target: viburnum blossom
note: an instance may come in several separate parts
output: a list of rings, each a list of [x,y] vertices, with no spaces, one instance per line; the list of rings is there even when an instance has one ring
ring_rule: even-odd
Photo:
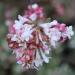
[[[15,54],[17,63],[21,65],[22,65],[22,67],[26,69],[33,68],[38,69],[39,67],[43,65],[43,63],[49,63],[49,59],[51,58],[50,55],[51,49],[51,45],[54,49],[56,47],[57,43],[63,41],[63,42],[67,39],[71,39],[71,38],[74,34],[73,29],[72,31],[72,26],[66,26],[66,24],[62,23],[58,23],[58,21],[57,20],[53,20],[51,23],[51,21],[47,23],[40,23],[39,21],[37,22],[36,23],[37,19],[35,19],[39,16],[32,16],[36,14],[36,12],[34,12],[34,13],[27,16],[27,14],[29,14],[29,12],[31,8],[35,10],[38,9],[41,13],[41,9],[40,11],[41,7],[39,10],[39,6],[36,4],[33,5],[28,7],[29,10],[28,13],[26,12],[27,13],[26,15],[22,16],[19,15],[18,18],[18,20],[15,20],[15,22],[13,26],[14,33],[13,31],[13,33],[9,32],[9,34],[7,36],[8,44],[11,49],[13,49],[13,54]]]

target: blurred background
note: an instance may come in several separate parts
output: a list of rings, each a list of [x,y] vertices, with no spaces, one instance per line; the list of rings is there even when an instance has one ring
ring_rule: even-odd
[[[74,32],[75,30],[75,0],[0,0],[0,75],[75,75],[75,34],[70,41],[68,40],[64,42],[64,44],[58,46],[57,48],[52,50],[52,59],[51,59],[49,64],[44,64],[44,66],[38,71],[34,70],[36,69],[32,69],[25,71],[21,71],[21,69],[19,65],[17,64],[16,63],[15,57],[12,55],[11,51],[8,47],[7,41],[6,40],[6,36],[8,32],[9,29],[14,22],[15,19],[17,19],[17,15],[19,14],[23,15],[28,4],[37,3],[42,6],[44,7],[46,15],[48,16],[46,17],[50,17],[53,21],[53,19],[57,19],[61,24],[63,22],[67,24],[67,26],[72,25],[73,27]]]

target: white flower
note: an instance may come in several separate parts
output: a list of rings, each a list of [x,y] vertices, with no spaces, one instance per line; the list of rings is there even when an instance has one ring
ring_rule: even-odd
[[[46,29],[47,27],[47,29],[53,26],[58,24],[59,23],[55,20],[52,21],[52,22],[40,24],[39,26],[43,28],[44,29]]]
[[[19,64],[23,64],[23,62],[19,60],[16,62]]]
[[[59,23],[55,20],[51,21],[53,22],[47,23],[39,24],[39,26],[43,28],[44,33],[47,35],[49,35],[49,31],[51,27],[58,24]]]
[[[41,50],[40,50],[42,58],[43,58],[43,60],[45,63],[49,63],[49,57]]]
[[[43,47],[45,54],[49,55],[51,49],[47,46],[49,45],[44,45]]]
[[[50,23],[42,23],[44,24],[39,24],[40,27],[43,28],[44,33],[47,35],[49,35],[49,31]]]
[[[37,18],[37,16],[34,12],[32,15],[31,14],[29,18],[33,21],[35,21]]]
[[[38,6],[38,4],[33,4],[32,7],[34,9],[36,9]]]
[[[61,34],[61,33],[58,29],[54,28],[51,28],[50,31],[49,36],[52,40],[56,41],[60,40]]]
[[[42,27],[44,32],[49,38],[50,39],[51,45],[55,47],[57,45],[55,44],[59,39],[60,41],[61,33],[58,29],[54,28],[50,28],[53,26],[58,24],[59,23],[55,20],[49,23],[40,24],[40,27]]]
[[[51,28],[50,31],[49,35],[48,35],[50,39],[51,45],[55,47],[55,43],[60,40],[61,35],[61,31],[60,33],[59,30],[55,28]]]
[[[22,57],[23,54],[22,53],[17,51],[16,54],[16,58],[21,57]]]
[[[62,32],[62,37],[64,38],[68,37],[70,39],[72,38],[70,37],[74,35],[73,29],[72,31],[72,26],[68,26],[70,27],[66,27],[66,31]]]
[[[23,25],[24,22],[29,21],[28,19],[19,15],[18,18],[20,20],[15,20],[15,24],[13,26],[16,30],[20,29]]]
[[[29,21],[26,17],[22,17],[21,15],[18,15],[19,22],[23,24],[24,22]]]
[[[17,20],[15,20],[15,24],[13,26],[16,30],[21,28],[22,27],[22,23]]]
[[[57,20],[52,20],[54,21],[50,22],[50,26],[53,26],[58,24]]]
[[[11,37],[11,41],[17,41],[18,39],[16,34]]]
[[[72,26],[68,26],[70,27],[67,27],[67,31],[66,32],[69,39],[71,38],[72,35],[73,37],[74,33],[72,29]]]
[[[22,57],[24,52],[20,47],[20,49],[16,48],[18,49],[14,49],[13,54],[16,54],[16,58]]]
[[[42,23],[44,24],[39,24],[40,27],[45,28],[49,28],[50,23]]]
[[[36,67],[42,66],[43,65],[43,61],[38,50],[36,52],[36,57],[34,61],[32,62],[34,63]]]
[[[24,42],[24,40],[28,41],[29,39],[33,37],[32,34],[32,32],[36,29],[32,29],[33,26],[25,24],[25,28],[24,31],[21,36],[21,40],[23,40]]]

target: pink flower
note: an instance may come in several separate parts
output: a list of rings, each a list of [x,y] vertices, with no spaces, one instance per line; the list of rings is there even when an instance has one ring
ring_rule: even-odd
[[[64,32],[66,29],[66,25],[62,23],[62,24],[59,23],[54,27],[58,28],[59,31]]]
[[[70,39],[71,39],[71,38],[74,34],[73,29],[72,31],[72,26],[66,26],[66,24],[62,23],[60,23],[56,20],[54,20],[50,22],[44,23],[45,22],[41,23],[40,24],[40,20],[37,19],[41,19],[39,18],[44,17],[43,12],[43,8],[37,5],[38,4],[32,4],[34,5],[30,5],[29,4],[28,9],[23,17],[19,15],[18,18],[18,20],[15,20],[15,24],[11,27],[13,29],[10,29],[10,31],[7,37],[8,44],[11,49],[13,49],[13,55],[14,53],[18,64],[22,65],[23,68],[27,69],[32,68],[36,68],[36,69],[41,66],[44,64],[42,63],[49,63],[49,59],[52,57],[50,57],[51,45],[54,48],[56,48],[57,43],[62,41],[62,42],[66,40],[67,38]]]
[[[36,15],[36,19],[35,20],[39,19],[43,19],[44,18],[44,14],[43,7],[38,6],[37,4],[32,4],[34,5],[29,5],[28,8],[29,9],[25,11],[25,16],[28,17],[32,16],[34,13]],[[34,17],[35,17],[35,16],[34,15]]]

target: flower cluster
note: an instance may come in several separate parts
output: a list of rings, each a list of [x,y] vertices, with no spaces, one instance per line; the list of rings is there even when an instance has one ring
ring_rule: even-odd
[[[25,9],[25,14],[23,14],[27,17],[29,17],[33,19],[31,20],[42,19],[46,16],[44,16],[44,12],[43,7],[36,5],[38,4],[34,4],[32,5],[28,5],[28,9],[26,11]]]
[[[37,23],[37,26],[33,19],[34,18],[36,17],[30,17],[34,14],[31,14],[31,15],[27,17],[27,15],[22,17],[22,16],[19,15],[18,18],[18,20],[15,20],[15,22],[13,26],[13,32],[9,32],[9,34],[7,36],[8,43],[9,47],[13,49],[13,54],[15,54],[18,65],[19,64],[26,69],[32,68],[36,68],[37,69],[38,67],[43,65],[43,63],[49,63],[49,59],[51,58],[50,56],[51,46],[55,48],[56,47],[56,43],[59,42],[63,42],[67,39],[70,39],[72,35],[73,37],[74,33],[72,30],[72,26],[67,27],[66,24],[62,23],[61,24],[59,23],[55,20],[51,21],[53,22],[43,23]],[[36,5],[33,6],[37,7]]]

